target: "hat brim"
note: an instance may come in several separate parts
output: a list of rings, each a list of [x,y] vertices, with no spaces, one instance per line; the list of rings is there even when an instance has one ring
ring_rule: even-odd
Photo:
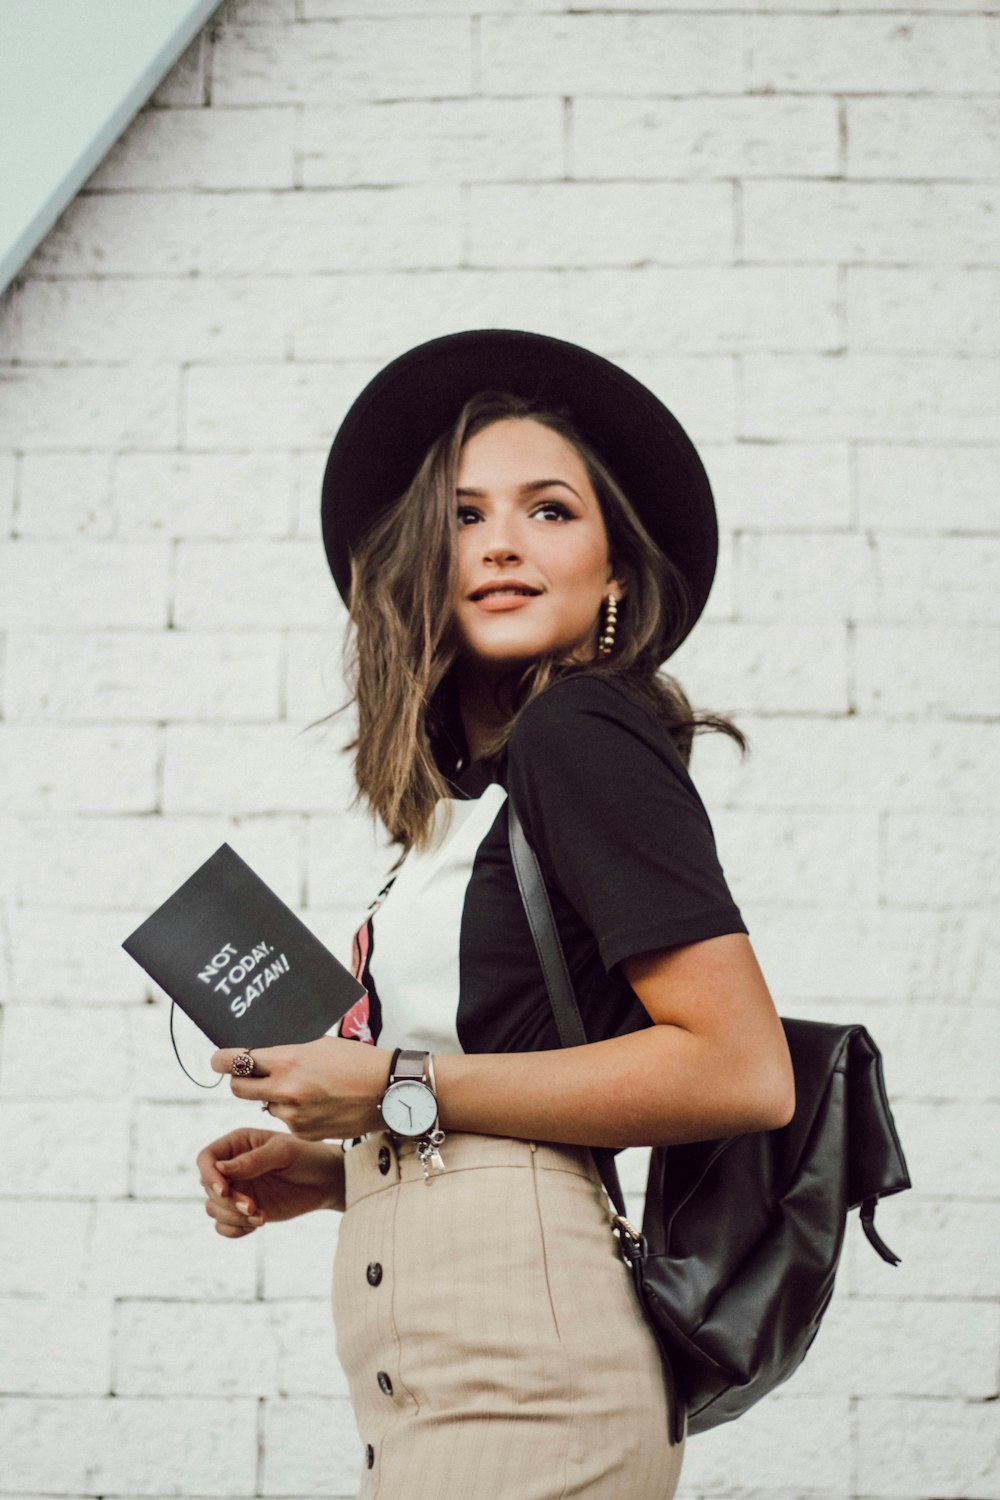
[[[610,361],[580,346],[545,335],[516,330],[490,329],[455,333],[421,344],[390,362],[361,392],[344,418],[331,447],[322,484],[322,536],[330,568],[341,595],[348,601],[351,554],[374,519],[405,492],[431,444],[454,423],[466,401],[482,390],[497,390],[569,409],[578,431],[604,459],[652,538],[684,577],[689,593],[689,612],[681,630],[673,636],[671,649],[676,649],[702,613],[710,591],[718,558],[718,529],[710,483],[695,447],[675,417],[647,387]]]

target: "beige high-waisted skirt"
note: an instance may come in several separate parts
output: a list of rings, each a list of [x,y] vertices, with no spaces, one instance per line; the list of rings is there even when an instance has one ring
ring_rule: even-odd
[[[668,1443],[668,1394],[657,1347],[610,1229],[610,1205],[588,1149],[467,1133],[449,1134],[441,1149],[446,1170],[427,1181],[413,1145],[384,1132],[370,1135],[345,1153],[346,1205],[335,1258],[333,1300],[337,1351],[347,1378],[361,1444],[358,1500],[669,1500],[675,1493],[684,1447]]]

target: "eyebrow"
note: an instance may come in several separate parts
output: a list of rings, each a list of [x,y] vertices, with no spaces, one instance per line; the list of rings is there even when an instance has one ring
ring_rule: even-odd
[[[552,478],[547,478],[524,483],[518,487],[519,493],[529,494],[555,486],[565,487],[579,499],[581,498],[576,490],[564,480]],[[486,492],[480,489],[460,487],[456,489],[456,495],[461,497],[484,498]]]

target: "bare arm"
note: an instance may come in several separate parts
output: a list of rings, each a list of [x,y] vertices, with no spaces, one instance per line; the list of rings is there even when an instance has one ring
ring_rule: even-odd
[[[729,935],[636,956],[622,963],[627,977],[655,1024],[628,1035],[568,1049],[498,1054],[434,1054],[441,1122],[444,1129],[580,1144],[622,1146],[677,1142],[778,1127],[790,1119],[795,1097],[792,1070],[782,1026],[746,934]],[[270,1101],[272,1117],[281,1119],[297,1137],[313,1140],[344,1138],[385,1128],[377,1104],[387,1082],[390,1052],[336,1037],[300,1045],[254,1050],[255,1077],[233,1077],[230,1088],[240,1098]],[[217,1051],[211,1062],[218,1071],[230,1072],[235,1049]]]
[[[531,1053],[434,1055],[442,1128],[593,1145],[627,1146],[695,1140],[781,1126],[790,1119],[794,1106],[794,1080],[783,1030],[748,937],[732,934],[681,947],[638,955],[623,962],[623,971],[656,1025],[628,1035],[573,1048]]]

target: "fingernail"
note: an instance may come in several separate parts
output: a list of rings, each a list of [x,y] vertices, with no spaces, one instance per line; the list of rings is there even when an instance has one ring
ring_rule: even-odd
[[[212,1184],[213,1189],[217,1194],[221,1196],[223,1192],[223,1184],[218,1181],[214,1181]]]
[[[236,1201],[235,1206],[238,1211],[245,1215],[249,1216],[250,1212],[249,1204],[241,1201]]]

